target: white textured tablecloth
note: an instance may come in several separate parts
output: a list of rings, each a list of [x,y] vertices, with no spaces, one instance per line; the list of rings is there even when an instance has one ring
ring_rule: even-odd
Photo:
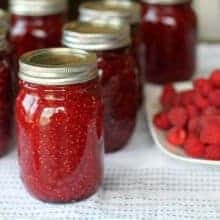
[[[25,190],[19,178],[16,153],[15,150],[8,155],[0,160],[0,220],[53,220],[71,220],[75,219],[86,220],[98,219],[121,220],[190,220],[215,220],[220,219],[220,168],[216,168],[189,164],[174,160],[167,157],[157,149],[150,136],[145,118],[143,112],[139,116],[137,128],[135,133],[128,146],[123,150],[117,153],[105,156],[105,177],[103,189],[91,198],[85,201],[77,203],[61,205],[47,204],[33,199]],[[199,65],[198,72],[202,73],[206,73],[213,69],[220,66],[220,46],[200,45],[199,50]]]

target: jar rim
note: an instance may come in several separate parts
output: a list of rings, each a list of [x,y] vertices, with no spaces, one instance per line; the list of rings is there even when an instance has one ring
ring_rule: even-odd
[[[67,48],[52,48],[48,49],[42,49],[33,51],[26,53],[20,58],[19,63],[20,67],[19,74],[19,78],[24,81],[37,84],[46,85],[62,85],[79,84],[84,83],[98,77],[96,59],[96,55],[85,51]]]
[[[141,0],[142,2],[152,4],[159,4],[163,5],[178,4],[182,4],[187,3],[193,1],[191,0]]]
[[[107,0],[99,1],[101,0],[95,1],[88,1],[81,4],[79,8],[79,12],[80,14],[79,19],[83,21],[90,21],[94,19],[100,19],[98,18],[105,19],[118,19],[122,20],[131,24],[135,24],[140,22],[141,14],[141,8],[139,3],[125,0],[119,0],[121,1],[115,0]]]
[[[67,23],[64,27],[63,31],[62,44],[70,48],[74,48],[92,51],[109,50],[116,49],[124,47],[129,46],[131,42],[130,33],[130,28],[128,24],[118,20],[118,19],[114,20],[114,19],[110,21],[96,20],[92,22],[75,21],[73,22]]]
[[[9,4],[9,8],[12,13],[17,15],[28,16],[42,16],[51,15],[63,12],[67,10],[67,0],[36,0],[10,0]]]

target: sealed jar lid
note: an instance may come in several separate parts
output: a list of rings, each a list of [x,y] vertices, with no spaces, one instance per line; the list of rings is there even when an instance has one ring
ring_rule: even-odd
[[[56,14],[64,11],[67,10],[67,0],[10,0],[10,5],[9,3],[10,10],[12,13],[25,16],[43,16],[52,14]]]
[[[164,5],[175,4],[181,4],[193,1],[191,0],[142,0],[142,2],[144,2],[152,4],[160,4]]]
[[[0,25],[3,25],[8,28],[9,26],[10,18],[9,13],[2,9],[0,9]]]
[[[85,51],[66,48],[52,48],[50,49],[44,49],[32,51],[25,54],[21,57],[19,62],[20,66],[19,78],[27,82],[44,85],[60,85],[77,84],[86,82],[91,80],[97,77],[97,72],[96,55]]]
[[[130,30],[129,25],[125,23],[118,20],[114,20],[107,22],[103,21],[85,22],[72,22],[65,25],[63,33],[62,43],[66,46],[72,48],[82,49],[91,51],[108,50],[120,48],[124,47],[129,45],[131,41],[130,36]]]
[[[139,23],[140,21],[140,5],[137,3],[132,1],[126,0],[106,0],[102,1],[94,1],[86,2],[81,4],[79,9],[80,15],[80,20],[85,21],[90,21],[94,19],[113,19],[111,18],[121,19],[124,21],[128,22],[131,24]]]

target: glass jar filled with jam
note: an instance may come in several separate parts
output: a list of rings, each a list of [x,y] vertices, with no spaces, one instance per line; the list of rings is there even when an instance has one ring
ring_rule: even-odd
[[[97,71],[96,56],[92,53],[88,53],[84,51],[65,48],[57,48],[52,49],[44,49],[38,50],[24,54],[20,60],[20,91],[16,101],[17,138],[19,154],[19,161],[22,179],[27,189],[32,195],[41,200],[48,202],[68,202],[81,200],[90,196],[96,192],[101,185],[103,177],[103,154],[104,150],[103,131],[103,107],[100,82]]]
[[[63,39],[62,41],[65,46],[76,49],[82,49],[96,52],[98,59],[98,65],[102,86],[104,102],[104,129],[105,151],[110,152],[118,150],[124,147],[133,133],[135,126],[138,107],[138,99],[139,95],[138,84],[139,86],[135,63],[130,47],[130,35],[129,26],[116,20],[106,23],[105,21],[99,20],[92,23],[84,22],[74,22],[67,24],[64,28]]]
[[[192,76],[195,70],[196,60],[197,27],[197,21],[196,16],[191,6],[191,0],[142,0],[142,16],[141,29],[143,37],[141,46],[142,68],[144,70],[147,81],[149,82],[162,84],[177,81],[189,80]]]
[[[94,20],[100,19],[108,21],[114,19],[116,19],[129,23],[131,28],[132,48],[132,53],[135,58],[139,72],[140,90],[140,96],[142,96],[142,83],[144,80],[143,76],[141,75],[140,62],[139,53],[139,49],[141,41],[140,20],[141,16],[141,8],[139,3],[131,1],[125,0],[105,0],[103,1],[93,1],[82,3],[79,8],[79,14],[80,12],[79,19],[82,21],[90,22]]]
[[[16,52],[18,56],[19,56],[26,52],[36,49],[55,47],[60,46],[61,35],[63,26],[66,21],[67,13],[67,0],[12,0],[10,2],[10,10],[12,15],[11,20],[11,28],[10,35],[11,41],[15,46]]]
[[[13,70],[10,61],[10,57],[8,52],[9,48],[9,45],[7,41],[7,28],[4,26],[0,26],[0,156],[2,156],[6,153],[9,148],[12,131],[13,107],[13,101],[12,82],[12,78]]]

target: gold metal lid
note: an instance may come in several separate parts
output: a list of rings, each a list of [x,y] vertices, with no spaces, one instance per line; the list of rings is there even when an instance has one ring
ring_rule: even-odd
[[[47,15],[56,14],[64,11],[67,10],[67,0],[10,0],[9,7],[11,12],[15,14],[26,16],[43,16]]]
[[[113,18],[116,19],[120,19],[127,22],[131,24],[139,23],[140,21],[140,7],[139,3],[130,1],[128,0],[104,0],[102,1],[94,1],[86,2],[81,4],[79,9],[80,15],[80,20],[83,21],[90,21],[96,19],[106,19],[108,20]]]
[[[89,53],[85,51],[66,48],[52,48],[50,49],[44,49],[32,51],[25,54],[21,57],[19,62],[20,66],[19,78],[25,81],[32,83],[44,85],[62,85],[77,84],[86,82],[98,77],[96,59],[96,55],[93,53]]]
[[[107,22],[99,20],[100,21],[88,22],[73,22],[66,24],[64,28],[62,41],[63,45],[68,46],[66,47],[81,49],[91,51],[108,50],[120,48],[124,47],[129,45],[131,41],[130,36],[130,28],[128,24],[118,20],[114,20]]]
[[[9,28],[10,17],[9,13],[2,9],[0,9],[0,25],[3,25],[7,28]]]
[[[160,4],[164,5],[177,4],[181,4],[193,1],[191,0],[142,0],[142,2],[143,2],[151,4]]]

